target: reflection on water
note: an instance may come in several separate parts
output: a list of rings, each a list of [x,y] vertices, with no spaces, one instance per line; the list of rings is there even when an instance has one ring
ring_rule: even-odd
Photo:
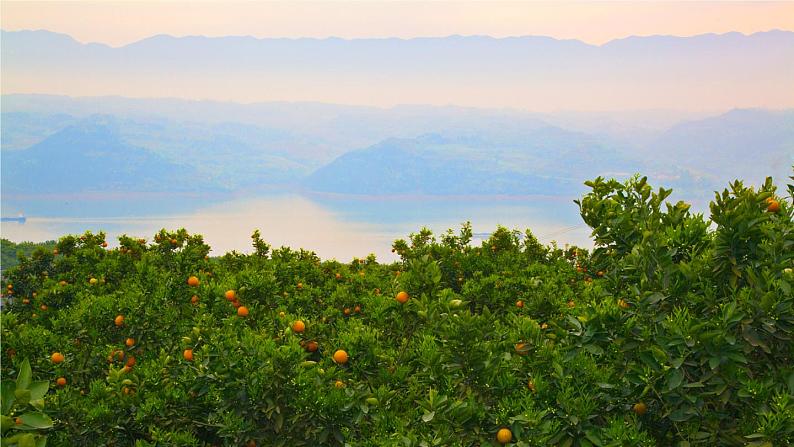
[[[111,241],[121,234],[150,237],[161,228],[174,229],[185,227],[189,232],[202,234],[216,255],[233,250],[248,252],[252,249],[250,236],[254,229],[260,228],[264,239],[276,246],[311,249],[324,258],[336,258],[343,261],[373,253],[385,261],[396,259],[390,250],[392,242],[426,226],[438,234],[449,228],[458,229],[462,222],[471,221],[475,233],[489,233],[499,225],[522,230],[528,228],[543,242],[552,241],[589,246],[588,229],[583,225],[571,198],[537,197],[522,198],[474,197],[359,197],[310,194],[272,193],[265,196],[245,197],[152,194],[142,195],[98,195],[33,197],[3,197],[2,210],[4,217],[25,212],[28,221],[23,224],[4,222],[1,227],[2,237],[15,241],[56,239],[61,235],[104,230]]]

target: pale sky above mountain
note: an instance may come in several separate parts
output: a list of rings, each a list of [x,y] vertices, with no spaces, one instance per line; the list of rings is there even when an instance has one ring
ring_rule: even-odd
[[[369,0],[356,2],[310,1],[225,1],[207,0],[199,2],[171,1],[42,1],[18,0],[1,2],[2,28],[6,30],[43,29],[69,34],[80,42],[98,42],[120,46],[157,34],[222,36],[229,35],[249,35],[257,37],[397,37],[404,38],[454,35],[488,35],[496,37],[523,35],[543,35],[564,39],[578,39],[595,45],[631,35],[671,35],[684,36],[735,31],[747,34],[774,29],[794,30],[794,2],[703,2],[687,1],[665,2],[646,1],[624,2],[562,1],[431,1],[420,2]]]

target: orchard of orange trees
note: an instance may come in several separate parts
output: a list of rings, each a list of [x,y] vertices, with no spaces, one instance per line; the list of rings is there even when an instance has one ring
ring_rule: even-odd
[[[471,245],[471,227],[435,236],[425,229],[393,244],[401,261],[382,265],[371,256],[346,263],[320,260],[309,250],[273,249],[254,232],[252,254],[231,253],[212,259],[201,236],[163,230],[150,241],[122,236],[118,248],[106,249],[104,233],[62,237],[54,250],[38,250],[5,275],[2,289],[10,298],[2,313],[2,433],[4,445],[227,446],[375,445],[416,446],[497,445],[534,446],[782,446],[794,443],[794,226],[792,222],[794,185],[780,195],[770,180],[755,189],[736,182],[715,196],[708,218],[691,212],[685,203],[668,204],[669,189],[654,189],[636,176],[624,182],[599,178],[587,183],[591,191],[576,202],[596,241],[594,250],[540,245],[533,236],[500,228],[480,246]]]

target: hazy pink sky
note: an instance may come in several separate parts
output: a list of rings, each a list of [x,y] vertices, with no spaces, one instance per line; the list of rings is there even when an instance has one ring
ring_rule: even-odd
[[[414,2],[369,0],[353,2],[311,1],[232,2],[210,1],[193,2],[175,1],[22,1],[1,1],[2,28],[6,30],[45,29],[68,34],[83,42],[100,42],[120,46],[155,34],[220,36],[225,35],[250,35],[258,37],[391,37],[442,36],[454,34],[503,36],[520,35],[545,35],[560,38],[574,38],[597,44],[625,36],[661,34],[685,36],[707,33],[741,32],[746,34],[773,29],[794,30],[794,2],[700,2],[688,1],[666,2],[637,1],[633,2],[531,1],[450,1]]]

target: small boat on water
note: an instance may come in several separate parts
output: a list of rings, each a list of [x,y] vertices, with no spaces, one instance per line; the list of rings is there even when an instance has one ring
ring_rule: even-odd
[[[3,222],[13,222],[24,223],[26,222],[26,218],[25,216],[20,214],[18,217],[0,217],[0,221]]]

